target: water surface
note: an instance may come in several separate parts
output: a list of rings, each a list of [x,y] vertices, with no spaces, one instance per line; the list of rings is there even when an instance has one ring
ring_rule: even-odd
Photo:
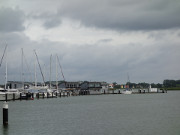
[[[14,101],[9,102],[9,124],[7,128],[3,127],[2,122],[2,111],[0,113],[0,134],[9,135],[51,135],[49,134],[58,135],[112,135],[157,135],[180,135],[180,92],[176,91],[175,92],[171,92],[159,94],[149,94],[115,95],[106,95],[84,96],[79,96],[59,98],[47,99],[42,99],[31,101]],[[1,110],[3,102],[0,102],[0,106]]]

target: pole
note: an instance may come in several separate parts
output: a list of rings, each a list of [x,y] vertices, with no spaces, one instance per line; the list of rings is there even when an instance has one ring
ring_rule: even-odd
[[[5,101],[3,105],[3,124],[4,126],[8,125],[8,103]]]

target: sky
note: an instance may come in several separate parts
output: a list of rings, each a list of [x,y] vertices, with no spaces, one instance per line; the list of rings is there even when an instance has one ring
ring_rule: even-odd
[[[2,58],[5,47],[7,43],[6,57],[4,57],[0,71],[0,82],[2,85],[5,81],[5,73],[6,61],[8,71],[7,77],[9,81],[34,81],[35,68],[37,75],[37,80],[41,82],[42,78],[35,55],[34,50],[36,51],[43,73],[45,77],[45,81],[52,80],[63,80],[60,67],[56,61],[56,56],[58,56],[66,81],[104,81],[110,83],[115,82],[122,84],[128,82],[128,75],[131,82],[137,83],[141,82],[154,83],[163,83],[163,79],[180,79],[180,16],[180,0],[97,0],[30,0],[0,0],[0,58]],[[50,57],[52,55],[51,65],[50,67]],[[50,68],[52,72],[50,76]],[[22,56],[22,49],[24,55]]]

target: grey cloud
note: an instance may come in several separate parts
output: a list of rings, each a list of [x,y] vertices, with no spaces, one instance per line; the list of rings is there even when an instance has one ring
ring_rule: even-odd
[[[112,41],[114,39],[109,39],[111,38],[107,39],[102,39],[97,42],[99,43],[107,43]]]
[[[32,14],[32,13],[27,16],[31,17],[35,19],[38,19],[42,21],[43,21],[43,26],[47,29],[53,28],[58,26],[62,23],[60,15],[59,15],[56,13],[48,13],[34,14]]]
[[[59,26],[61,24],[61,20],[58,18],[53,18],[51,19],[50,19],[44,22],[44,26],[48,29],[49,28],[53,28]]]
[[[73,19],[80,20],[83,24],[87,26],[91,26],[100,28],[104,28],[118,30],[150,30],[178,28],[180,27],[180,18],[178,17],[180,12],[180,3],[174,0],[170,1],[166,0],[156,0],[150,1],[138,0],[134,1],[130,0],[126,1],[120,0],[110,0],[112,1],[105,0],[99,1],[93,0],[89,1],[79,0],[77,1],[68,1],[63,3],[59,10],[59,14],[60,14],[65,17],[68,17]]]
[[[22,11],[18,9],[4,8],[0,8],[0,32],[7,32],[22,31],[25,29],[23,25],[25,17]]]

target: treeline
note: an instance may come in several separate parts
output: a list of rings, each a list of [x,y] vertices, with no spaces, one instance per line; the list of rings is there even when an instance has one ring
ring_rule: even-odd
[[[180,87],[180,80],[169,80],[167,79],[163,81],[163,83],[164,87],[168,88],[173,87]]]

